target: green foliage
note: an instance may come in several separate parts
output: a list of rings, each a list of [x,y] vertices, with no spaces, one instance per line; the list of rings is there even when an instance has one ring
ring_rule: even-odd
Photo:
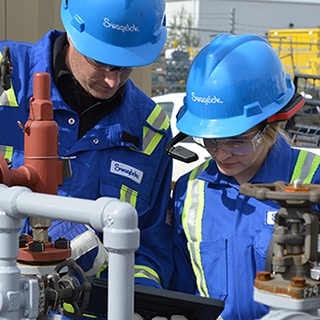
[[[195,47],[199,46],[200,40],[193,26],[193,20],[191,14],[187,15],[186,10],[182,7],[181,11],[173,17],[173,21],[168,27],[168,40],[169,47],[176,46]]]

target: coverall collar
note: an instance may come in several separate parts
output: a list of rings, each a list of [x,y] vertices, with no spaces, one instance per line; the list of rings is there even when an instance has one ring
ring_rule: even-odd
[[[80,119],[79,138],[81,137],[103,118],[112,112],[117,107],[121,104],[125,91],[125,85],[120,88],[119,89],[114,96],[106,100],[101,100],[93,97],[89,97],[79,94],[78,87],[78,83],[74,77],[67,68],[63,55],[64,48],[68,43],[66,33],[62,33],[55,41],[53,45],[53,71],[55,82],[63,98],[70,107],[79,114]]]

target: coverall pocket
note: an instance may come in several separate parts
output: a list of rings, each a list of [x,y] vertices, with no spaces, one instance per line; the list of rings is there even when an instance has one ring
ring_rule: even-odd
[[[100,195],[105,196],[114,197],[127,202],[131,204],[138,212],[140,217],[146,213],[150,211],[151,204],[151,200],[140,190],[136,190],[124,184],[109,183],[101,182],[100,185]]]
[[[207,241],[188,243],[189,252],[194,252],[193,263],[192,263],[194,271],[196,275],[197,287],[199,291],[200,295],[207,296],[223,300],[227,297],[228,293],[227,287],[228,283],[227,276],[228,269],[227,262],[227,240],[223,239],[216,241]],[[200,251],[200,255],[197,255],[198,247]]]
[[[258,270],[265,270],[265,266],[267,254],[268,249],[270,241],[272,237],[273,231],[273,227],[270,226],[256,231],[254,241],[254,246],[255,258],[257,269]]]

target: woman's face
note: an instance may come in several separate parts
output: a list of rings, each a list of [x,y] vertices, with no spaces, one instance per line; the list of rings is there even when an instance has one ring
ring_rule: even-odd
[[[66,54],[66,64],[70,71],[87,94],[99,99],[109,99],[115,94],[117,90],[125,84],[132,72],[132,68],[125,68],[115,67],[100,63],[85,56],[78,52],[69,39],[69,45]]]
[[[218,139],[214,140],[215,148],[212,147],[212,140],[207,140],[207,150],[215,161],[220,172],[226,175],[234,177],[238,182],[239,184],[247,182],[255,175],[264,161],[272,145],[264,139],[264,134],[256,127],[239,136],[227,139]],[[241,148],[244,150],[241,155]]]

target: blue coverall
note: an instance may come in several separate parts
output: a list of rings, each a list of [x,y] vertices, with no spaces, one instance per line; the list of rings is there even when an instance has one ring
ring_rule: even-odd
[[[54,110],[54,117],[59,127],[59,157],[70,157],[72,176],[65,179],[59,189],[59,195],[78,198],[95,199],[103,196],[120,198],[125,201],[128,199],[138,212],[138,226],[140,230],[140,246],[136,253],[136,284],[167,288],[172,271],[171,228],[167,222],[166,214],[170,199],[172,160],[165,154],[164,146],[171,140],[172,136],[168,118],[164,111],[157,105],[129,79],[126,85],[125,93],[122,103],[78,140],[79,116],[63,100],[55,84],[51,78],[51,98]],[[0,53],[6,45],[10,49],[12,64],[12,87],[5,92],[0,86],[0,144],[12,161],[13,169],[23,165],[23,131],[17,124],[18,119],[23,125],[29,116],[29,100],[33,95],[33,75],[37,72],[48,72],[52,75],[52,44],[62,32],[51,30],[40,41],[34,44],[5,41],[0,41]],[[87,226],[68,222],[53,220],[48,233],[54,242],[60,235],[71,240],[87,230]],[[89,275],[97,254],[97,248],[92,248],[89,252],[81,256],[77,261]],[[123,131],[139,140],[138,145],[122,140]],[[27,219],[21,232],[30,232]]]
[[[214,160],[209,160],[206,167],[183,176],[177,181],[174,192],[174,248],[175,270],[172,278],[171,289],[203,296],[208,296],[225,301],[225,308],[222,314],[223,320],[249,320],[258,319],[268,312],[268,307],[253,301],[254,280],[257,272],[266,270],[266,259],[267,251],[273,232],[274,217],[279,205],[272,201],[262,201],[244,195],[239,192],[241,186],[231,177],[220,173]],[[273,183],[280,180],[286,182],[290,182],[296,164],[299,151],[291,148],[280,135],[257,173],[248,183]],[[310,183],[320,183],[320,171],[317,166]],[[319,156],[315,156],[318,164]]]

